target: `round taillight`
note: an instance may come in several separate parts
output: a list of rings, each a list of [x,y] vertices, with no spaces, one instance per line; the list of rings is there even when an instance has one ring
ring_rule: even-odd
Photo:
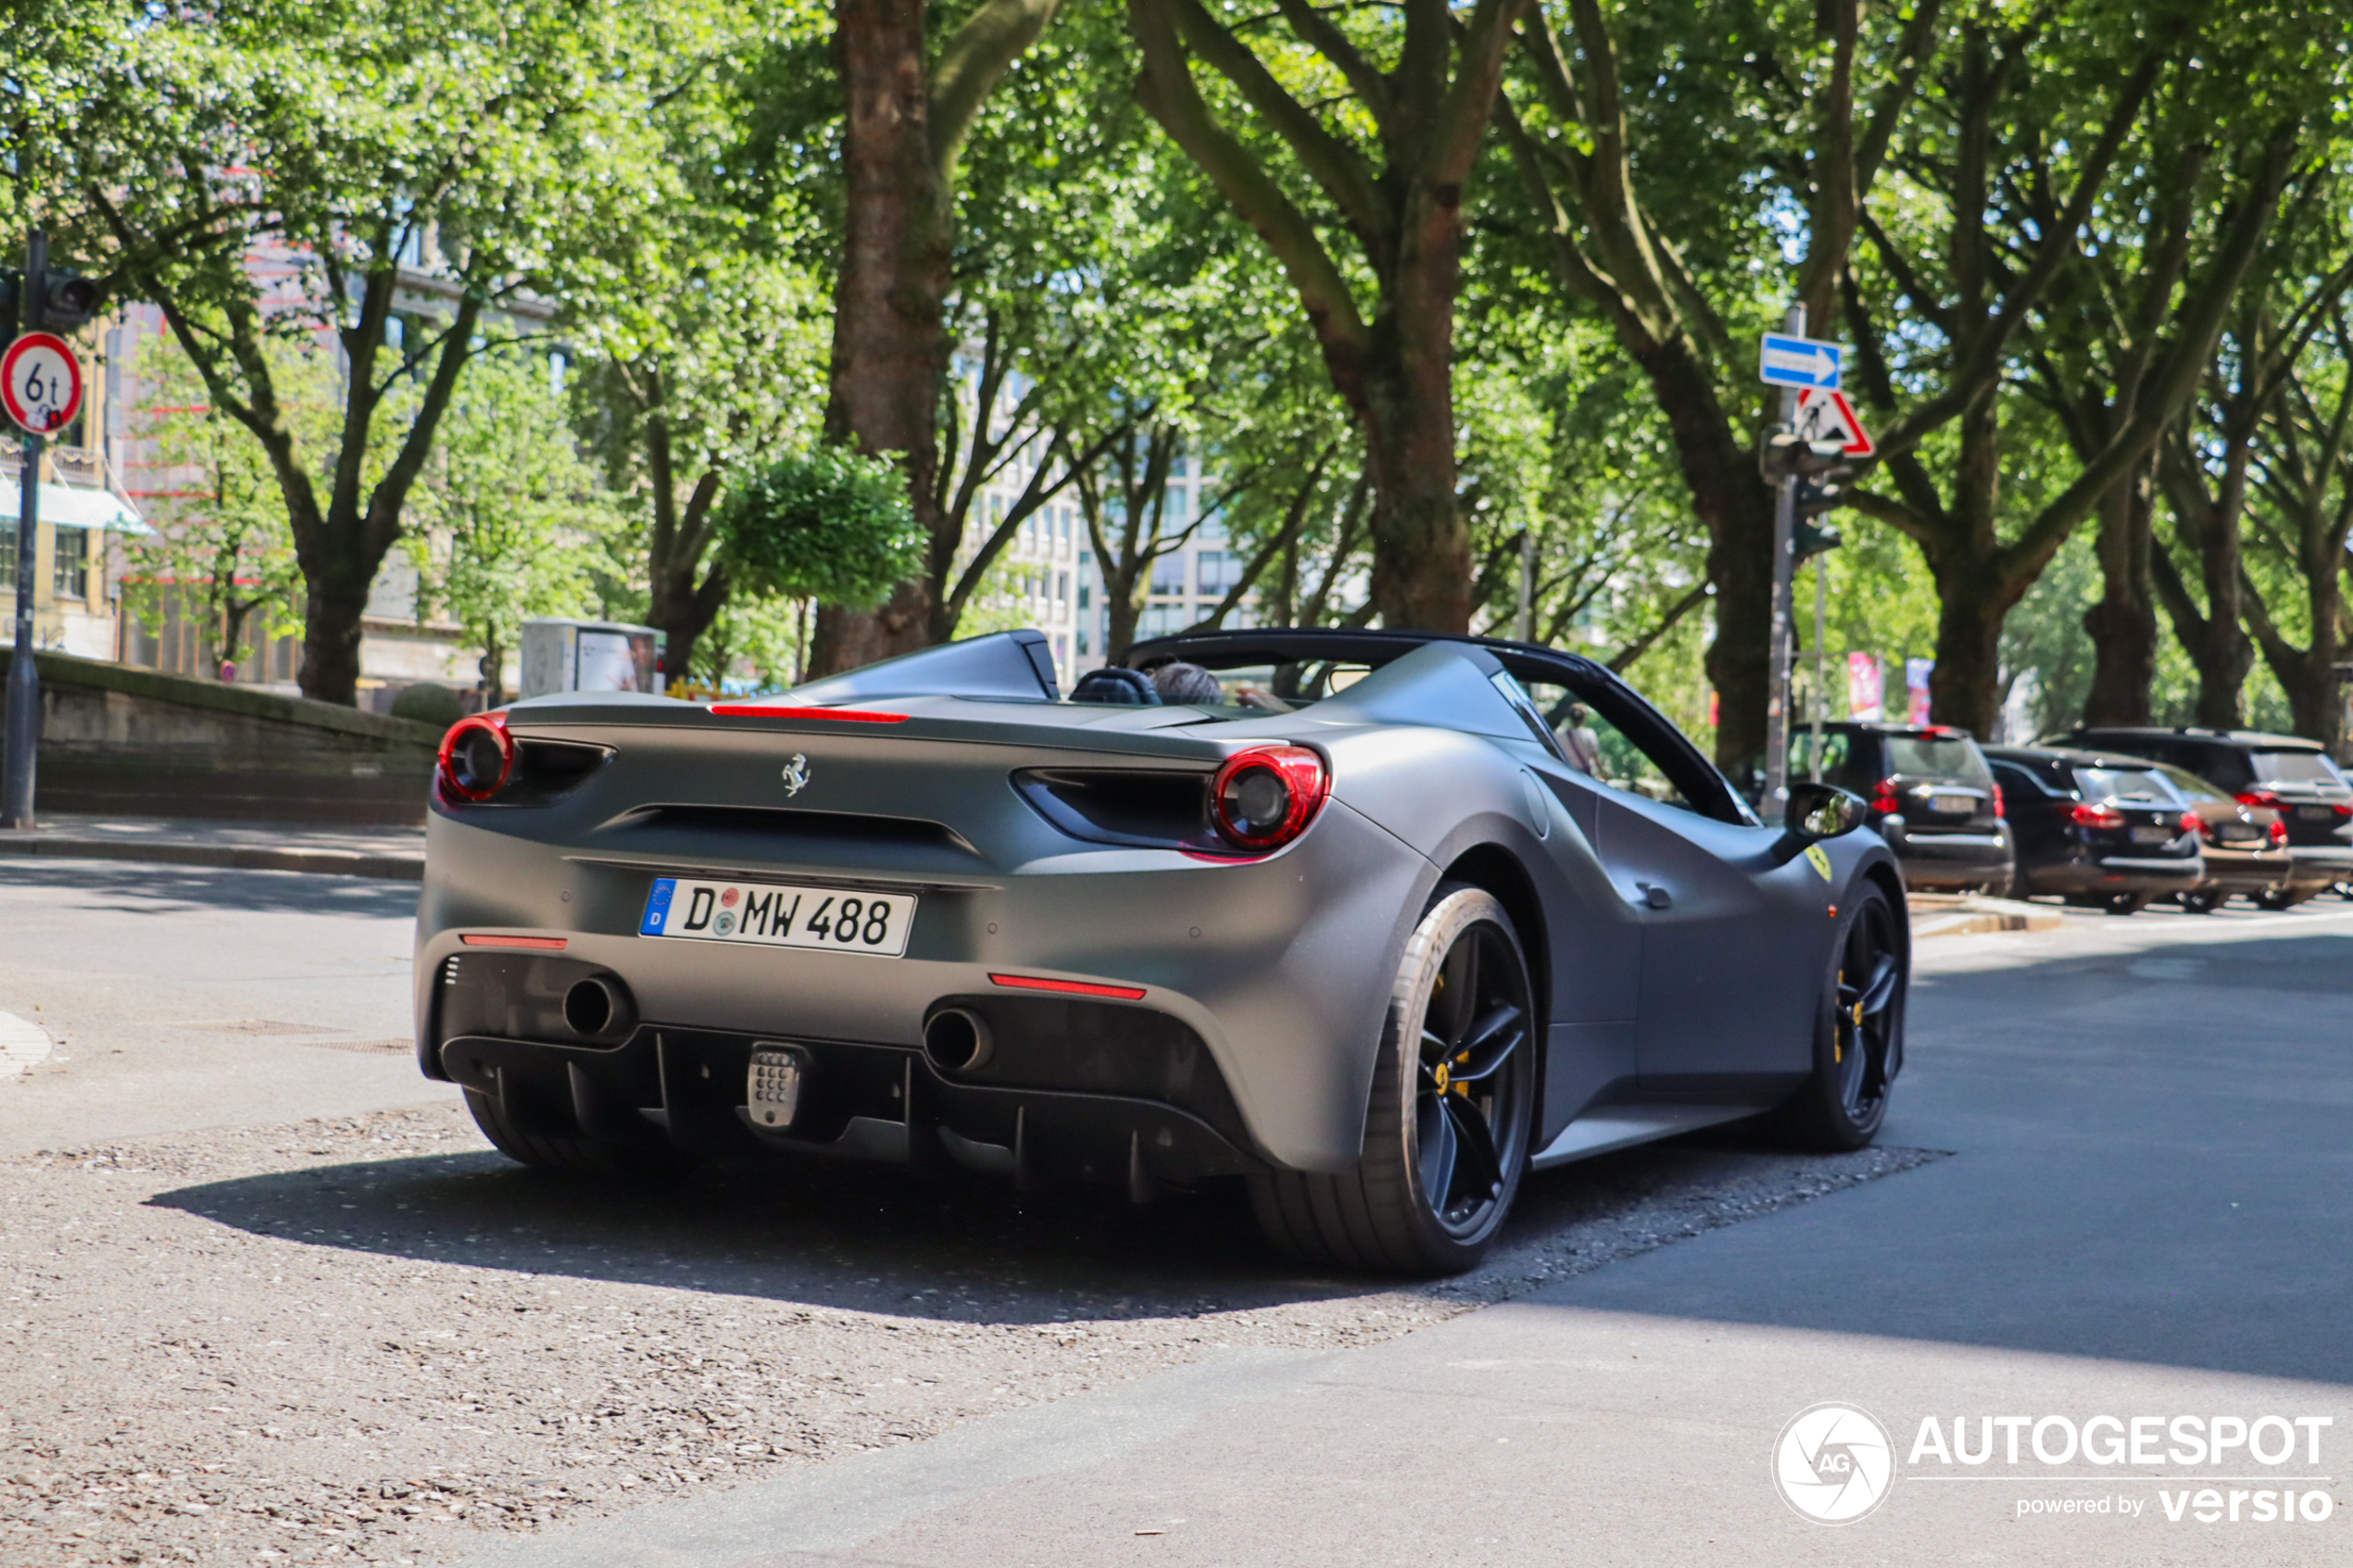
[[[1270,851],[1292,841],[1312,822],[1328,792],[1328,777],[1321,756],[1302,746],[1259,746],[1235,755],[1223,764],[1212,782],[1211,807],[1214,825],[1221,835],[1236,847],[1255,852]]]
[[[2267,841],[2272,847],[2284,847],[2288,841],[2288,834],[2284,821],[2275,817],[2267,828]]]
[[[457,722],[447,734],[438,753],[438,776],[444,787],[458,798],[472,802],[486,801],[507,783],[513,770],[514,747],[502,713],[472,715]]]

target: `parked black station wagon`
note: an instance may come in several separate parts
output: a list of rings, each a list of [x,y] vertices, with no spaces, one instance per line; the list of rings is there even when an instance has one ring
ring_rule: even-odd
[[[1977,742],[1964,731],[1947,726],[1841,721],[1821,725],[1821,781],[1847,790],[1869,802],[1873,823],[1897,856],[1908,886],[1918,891],[2000,892],[2008,888],[2013,874],[2013,845],[2004,816],[2004,802]],[[1812,778],[1812,727],[1796,729],[1792,738],[1788,775],[1793,780]]]
[[[2195,896],[2208,879],[2198,817],[2145,759],[2083,750],[1994,747],[1984,754],[2005,793],[2017,859],[2016,895],[2057,894],[2070,902],[2129,916],[2158,897]]]
[[[2258,897],[2264,908],[2284,909],[2353,878],[2353,787],[2323,747],[2308,738],[2251,731],[2118,726],[2081,727],[2052,744],[2123,753],[2177,766],[2225,790],[2244,804],[2276,809],[2285,822],[2293,861],[2287,886]]]

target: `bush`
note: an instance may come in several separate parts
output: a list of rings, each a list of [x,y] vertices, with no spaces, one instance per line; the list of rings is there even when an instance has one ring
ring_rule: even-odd
[[[869,608],[923,569],[927,540],[912,518],[903,474],[886,458],[862,458],[837,447],[823,446],[779,459],[739,483],[723,504],[719,524],[722,559],[737,589],[763,596],[807,598],[859,609]]]

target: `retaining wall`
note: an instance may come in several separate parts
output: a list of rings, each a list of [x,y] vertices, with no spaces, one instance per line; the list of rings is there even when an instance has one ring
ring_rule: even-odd
[[[35,655],[42,690],[42,732],[37,763],[36,812],[76,812],[366,823],[422,823],[440,729],[413,721],[137,668],[44,652]],[[0,674],[6,671],[11,655],[0,649]]]

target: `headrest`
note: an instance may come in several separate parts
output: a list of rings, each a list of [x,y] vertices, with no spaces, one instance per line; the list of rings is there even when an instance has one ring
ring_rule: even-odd
[[[1160,706],[1162,700],[1150,676],[1139,671],[1117,667],[1105,667],[1087,673],[1077,681],[1068,699],[1073,702],[1128,706]]]

